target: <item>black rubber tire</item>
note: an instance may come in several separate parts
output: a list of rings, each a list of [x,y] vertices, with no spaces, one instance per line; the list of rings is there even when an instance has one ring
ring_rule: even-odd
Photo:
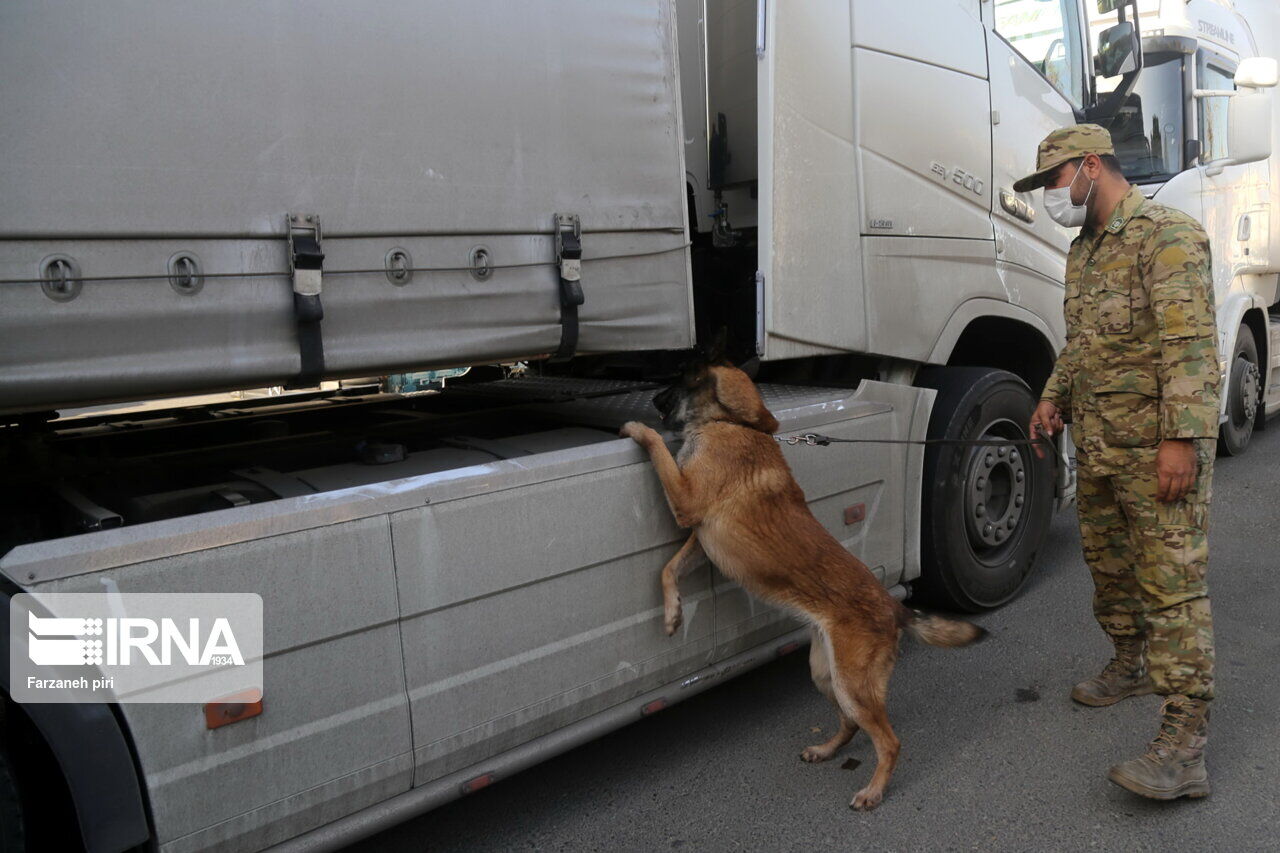
[[[26,850],[24,815],[20,796],[13,773],[12,766],[6,751],[0,747],[0,853],[21,853]]]
[[[1239,456],[1247,450],[1258,418],[1258,410],[1261,406],[1262,389],[1258,372],[1260,368],[1258,351],[1253,331],[1247,324],[1242,324],[1238,331],[1232,356],[1227,365],[1228,376],[1226,385],[1228,397],[1226,407],[1227,419],[1220,426],[1218,441],[1218,454],[1225,456]],[[1248,403],[1245,398],[1246,381],[1252,383],[1253,413],[1247,412]]]
[[[1048,455],[1038,460],[1031,448],[1018,448],[1019,458],[1012,464],[1000,463],[1010,491],[1020,488],[1013,483],[1024,483],[1018,511],[1011,510],[1012,499],[1007,492],[1005,505],[987,513],[983,501],[965,501],[979,482],[973,470],[981,472],[992,448],[941,446],[926,448],[922,494],[922,576],[917,589],[926,601],[973,613],[1000,606],[1015,597],[1030,576],[1036,555],[1047,533],[1054,503],[1054,462]],[[987,437],[1028,438],[1029,422],[1037,401],[1024,381],[1008,371],[978,367],[932,367],[921,370],[915,385],[937,390],[928,431],[929,438],[970,439]],[[983,542],[983,521],[1001,518],[1016,525],[1007,531],[997,526],[997,534],[1007,537],[996,545]],[[995,493],[997,476],[992,474],[990,495]],[[1023,480],[1014,480],[1020,470]]]

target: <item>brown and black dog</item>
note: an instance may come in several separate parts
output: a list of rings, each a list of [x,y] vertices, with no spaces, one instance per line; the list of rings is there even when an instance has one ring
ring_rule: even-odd
[[[963,647],[983,637],[986,631],[974,625],[909,610],[894,599],[861,561],[852,555],[815,519],[772,434],[779,428],[748,375],[726,362],[700,362],[687,367],[681,380],[654,397],[666,427],[683,431],[684,444],[674,459],[659,434],[641,422],[627,422],[620,431],[648,451],[678,525],[693,530],[688,540],[662,570],[666,633],[674,634],[682,620],[678,583],[681,574],[707,556],[725,576],[738,582],[753,596],[787,608],[812,624],[810,659],[812,680],[837,708],[840,730],[828,742],[804,749],[801,759],[814,763],[829,759],[862,728],[868,732],[877,754],[877,766],[869,784],[855,795],[849,806],[867,811],[880,803],[901,749],[886,714],[887,688],[903,629],[928,644]]]

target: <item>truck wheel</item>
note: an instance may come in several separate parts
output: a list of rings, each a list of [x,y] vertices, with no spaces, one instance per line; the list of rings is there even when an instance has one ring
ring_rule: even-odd
[[[1227,390],[1226,420],[1220,427],[1218,446],[1220,455],[1239,456],[1247,449],[1256,423],[1258,406],[1261,399],[1262,385],[1257,348],[1252,329],[1246,324],[1242,324],[1238,331],[1233,354],[1229,367]]]
[[[1014,598],[1031,573],[1036,554],[1046,534],[1052,509],[1054,464],[1052,458],[1037,459],[1031,448],[933,446],[926,448],[923,489],[921,593],[933,602],[972,612],[996,607]],[[1023,379],[1003,370],[974,367],[922,369],[916,384],[937,390],[928,431],[929,438],[967,439],[988,438],[1029,439],[1029,422],[1037,401]]]

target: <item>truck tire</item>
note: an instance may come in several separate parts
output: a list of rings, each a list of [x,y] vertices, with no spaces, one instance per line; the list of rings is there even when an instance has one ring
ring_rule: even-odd
[[[24,818],[20,795],[17,788],[8,754],[4,749],[0,749],[0,853],[21,853],[26,850]]]
[[[1037,459],[1031,448],[933,446],[926,448],[922,502],[922,575],[919,591],[933,603],[971,612],[994,608],[1014,598],[1029,577],[1049,525],[1053,500],[1053,458]],[[1008,371],[978,367],[933,367],[922,370],[915,384],[937,390],[928,431],[929,438],[967,439],[988,438],[1027,439],[1036,399],[1024,381]]]
[[[1220,456],[1240,456],[1248,447],[1257,419],[1257,411],[1262,393],[1258,351],[1252,328],[1243,323],[1238,331],[1232,357],[1228,365],[1228,371],[1226,411],[1227,418],[1220,427],[1218,445]]]

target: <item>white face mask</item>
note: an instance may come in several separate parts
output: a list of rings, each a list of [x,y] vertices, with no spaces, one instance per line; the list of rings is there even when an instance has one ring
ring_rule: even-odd
[[[1069,185],[1063,187],[1044,190],[1044,205],[1048,214],[1053,220],[1066,227],[1073,228],[1083,225],[1087,217],[1087,204],[1091,196],[1095,184],[1092,180],[1083,203],[1077,205],[1072,202],[1070,194],[1076,178],[1081,173],[1083,161],[1078,168],[1076,174]]]

